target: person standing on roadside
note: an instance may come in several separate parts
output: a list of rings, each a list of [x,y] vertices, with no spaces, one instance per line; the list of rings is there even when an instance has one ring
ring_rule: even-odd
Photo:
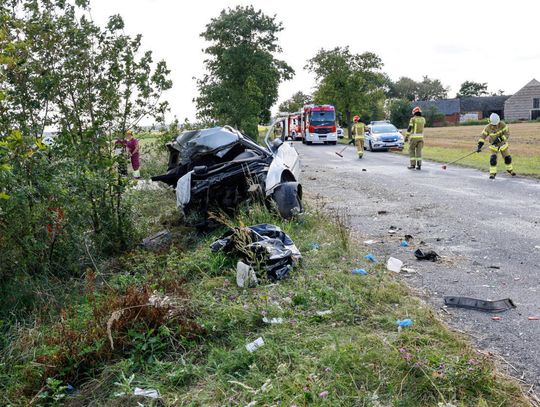
[[[416,106],[412,111],[413,116],[410,120],[405,139],[406,143],[410,138],[409,150],[410,164],[407,168],[412,170],[416,169],[421,171],[422,159],[422,149],[424,145],[424,141],[423,134],[426,121],[422,114],[420,107]]]
[[[129,130],[126,133],[126,146],[133,170],[133,177],[136,179],[141,179],[139,170],[140,166],[140,154],[139,150],[140,148],[138,139],[134,137],[133,131]]]
[[[365,129],[366,131],[365,124],[360,120],[360,116],[355,115],[353,119],[354,123],[352,129],[352,138],[349,144],[355,144],[357,149],[357,154],[359,159],[363,158],[364,149],[364,145]]]

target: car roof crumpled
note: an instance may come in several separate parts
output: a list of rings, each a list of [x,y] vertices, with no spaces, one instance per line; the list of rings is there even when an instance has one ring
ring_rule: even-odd
[[[189,161],[198,156],[209,154],[213,154],[219,157],[223,157],[234,145],[240,141],[240,136],[224,127],[215,127],[213,128],[183,132],[171,143],[171,147],[179,152],[182,163],[183,162]]]

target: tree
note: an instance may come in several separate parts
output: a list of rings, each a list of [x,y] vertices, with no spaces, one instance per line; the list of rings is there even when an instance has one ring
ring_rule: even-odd
[[[424,76],[423,79],[419,84],[418,91],[418,98],[415,100],[433,100],[444,99],[448,97],[448,88],[443,85],[440,80],[436,79],[431,79],[427,76]]]
[[[417,100],[418,96],[418,83],[412,79],[407,77],[401,77],[394,83],[390,84],[389,96],[394,98],[403,99],[411,101]]]
[[[466,81],[462,83],[459,91],[456,95],[457,98],[477,96],[481,96],[488,95],[487,87],[487,83],[480,83],[472,81]]]
[[[279,83],[292,78],[294,70],[283,61],[276,59],[273,54],[281,51],[277,41],[277,35],[283,28],[281,23],[276,21],[276,16],[270,17],[250,6],[238,6],[232,9],[223,10],[219,17],[212,19],[201,36],[212,44],[204,50],[208,57],[205,61],[207,74],[197,81],[199,96],[195,99],[200,119],[213,120],[221,124],[228,124],[238,128],[254,138],[258,135],[257,124],[270,121],[270,109],[277,100]]]
[[[316,74],[317,86],[314,94],[315,104],[329,103],[335,105],[338,111],[344,113],[348,130],[351,135],[352,114],[357,112],[365,115],[369,108],[378,105],[374,100],[380,100],[384,98],[383,86],[385,82],[385,78],[381,71],[383,65],[382,61],[376,54],[369,52],[361,54],[352,54],[348,47],[337,47],[331,50],[321,50],[312,58],[308,62],[305,68]]]
[[[113,141],[148,115],[160,120],[169,105],[161,99],[163,92],[172,87],[165,62],[153,62],[151,53],[140,50],[141,36],[133,37],[123,34],[123,20],[118,16],[111,17],[106,27],[99,27],[89,18],[85,0],[78,1],[74,4],[61,0],[13,0],[0,3],[2,61],[8,61],[0,66],[2,96],[0,100],[0,148],[10,161],[9,177],[2,176],[2,186],[11,198],[0,203],[0,213],[11,221],[0,221],[0,254],[5,255],[0,262],[21,269],[26,265],[30,271],[78,266],[90,247],[100,253],[120,250],[128,246],[132,231],[129,220],[131,208],[123,197],[129,180],[117,170],[124,158],[113,155]],[[56,130],[54,147],[48,149],[42,142],[44,131],[49,126]],[[64,225],[60,233],[52,225],[60,214]]]
[[[401,128],[406,128],[408,124],[410,118],[413,105],[409,100],[405,99],[394,99],[389,101],[388,106],[389,116],[390,120],[396,127]]]
[[[291,98],[281,103],[278,108],[280,112],[296,112],[302,109],[303,106],[313,103],[313,97],[302,92],[299,91],[293,94]]]
[[[389,84],[389,96],[394,98],[405,99],[411,101],[445,99],[448,95],[448,88],[443,85],[439,79],[431,79],[427,76],[424,76],[421,82],[417,82],[407,77],[401,77],[397,82]]]

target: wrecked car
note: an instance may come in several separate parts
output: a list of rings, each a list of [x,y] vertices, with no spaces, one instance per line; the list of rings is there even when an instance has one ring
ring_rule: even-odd
[[[210,128],[184,132],[167,144],[169,160],[166,174],[152,177],[152,181],[161,181],[175,188],[178,207],[190,222],[199,225],[208,223],[208,213],[217,209],[229,212],[235,209],[242,202],[251,198],[262,197],[267,203],[274,202],[281,216],[287,219],[302,210],[302,189],[297,180],[300,172],[298,152],[292,146],[280,139],[270,141],[269,137],[276,122],[268,130],[265,140],[266,148],[259,145],[237,130],[229,126]]]

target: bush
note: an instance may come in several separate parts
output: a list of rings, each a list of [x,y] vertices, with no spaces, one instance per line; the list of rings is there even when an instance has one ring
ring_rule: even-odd
[[[467,126],[482,125],[486,125],[489,123],[489,119],[484,119],[480,120],[468,120],[465,122],[459,124],[462,126]]]

